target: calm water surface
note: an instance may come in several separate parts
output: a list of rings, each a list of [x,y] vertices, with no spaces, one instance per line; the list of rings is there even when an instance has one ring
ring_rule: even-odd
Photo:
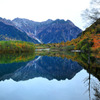
[[[83,66],[79,63],[70,59],[58,57],[38,56],[36,56],[33,60],[29,61],[19,62],[15,62],[9,63],[6,61],[8,63],[1,62],[0,67],[0,100],[96,100],[100,100],[100,98],[98,99],[98,96],[94,96],[97,94],[100,96],[100,92],[99,87],[100,84],[99,79],[100,79],[98,75],[94,77],[89,71],[90,70],[85,70]]]

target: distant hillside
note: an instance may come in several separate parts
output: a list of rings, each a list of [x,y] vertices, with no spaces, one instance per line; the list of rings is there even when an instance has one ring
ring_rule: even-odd
[[[74,39],[73,40],[69,42],[68,40],[67,45],[75,45],[75,49],[79,49],[88,51],[89,50],[90,51],[91,50],[95,52],[99,52],[100,54],[100,19],[99,19],[84,31],[82,32],[78,38]]]
[[[27,33],[28,35],[29,36],[33,38],[35,38],[39,40],[44,43],[58,43],[63,41],[66,42],[67,40],[71,40],[76,38],[79,33],[83,31],[76,26],[69,20],[66,21],[57,19],[57,20],[54,21],[49,19],[49,20],[42,22],[35,22],[31,20],[18,18],[15,18],[12,22],[14,23],[16,27],[23,31]]]
[[[38,41],[29,37],[26,33],[21,31],[14,26],[12,25],[14,24],[10,25],[10,22],[12,21],[8,21],[8,23],[6,20],[2,21],[4,20],[0,20],[0,40],[18,40],[31,42],[36,43],[38,43]],[[6,23],[6,24],[5,25],[5,23]]]

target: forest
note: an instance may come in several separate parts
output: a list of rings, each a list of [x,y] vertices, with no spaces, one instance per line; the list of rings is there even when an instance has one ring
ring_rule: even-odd
[[[0,53],[16,53],[29,52],[34,52],[35,51],[35,47],[33,43],[21,41],[0,41]]]

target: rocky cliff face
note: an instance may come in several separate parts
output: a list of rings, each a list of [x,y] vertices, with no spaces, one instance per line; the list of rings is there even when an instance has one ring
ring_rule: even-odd
[[[1,18],[0,19],[0,40],[18,40],[30,42],[37,43],[39,42],[35,39],[30,38],[25,32],[20,30],[16,27],[12,21]]]
[[[19,18],[14,18],[16,19],[12,20],[13,24],[21,30],[27,33],[31,33],[35,35],[36,35],[46,28],[52,21],[53,23],[53,21],[49,19],[49,20],[42,22],[36,22],[31,20]]]
[[[69,40],[69,41],[76,38],[79,33],[83,31],[82,30],[75,26],[71,21],[67,20],[68,21],[61,20],[57,20],[53,22],[46,28],[37,35],[37,39],[38,38],[44,43],[59,43],[63,41],[65,42]]]
[[[5,18],[0,18],[0,22],[4,24],[5,24],[5,29],[3,25],[3,28],[0,30],[2,30],[1,34],[2,36],[1,40],[5,40],[6,36],[8,40],[9,38],[14,39],[27,41],[36,43],[40,42],[38,43],[59,43],[63,41],[65,42],[69,40],[69,41],[76,38],[78,34],[82,32],[83,31],[76,26],[69,20],[65,21],[66,20],[59,20],[61,19],[53,20],[55,21],[49,19],[49,20],[41,22],[36,22],[31,20],[20,18],[15,18],[15,19],[11,21],[12,20],[3,19]],[[7,36],[3,35],[4,34],[5,34],[6,32]],[[9,27],[8,30],[7,29],[6,31],[7,27]],[[20,35],[18,34],[21,33]],[[23,38],[25,37],[26,39]],[[12,26],[12,30],[11,28]],[[1,26],[2,28],[2,25]]]
[[[66,20],[60,20],[58,19],[54,21],[49,19],[49,20],[42,22],[35,22],[27,19],[23,19],[17,18],[12,21],[15,25],[18,28],[23,31],[27,33],[30,37],[39,39],[42,43],[58,43],[63,41],[66,42],[67,40],[71,40],[76,38],[78,34],[82,32],[83,31],[76,26],[69,20],[65,21]]]

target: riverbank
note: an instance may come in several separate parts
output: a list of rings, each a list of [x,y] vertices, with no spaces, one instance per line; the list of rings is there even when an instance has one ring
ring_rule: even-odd
[[[51,43],[53,44],[35,44],[36,51],[55,51],[53,52],[58,51],[56,52],[60,51],[58,52],[63,51],[68,51],[66,52],[73,50],[74,50],[75,46],[70,45],[72,46],[65,46],[59,45],[59,46],[55,43]]]

